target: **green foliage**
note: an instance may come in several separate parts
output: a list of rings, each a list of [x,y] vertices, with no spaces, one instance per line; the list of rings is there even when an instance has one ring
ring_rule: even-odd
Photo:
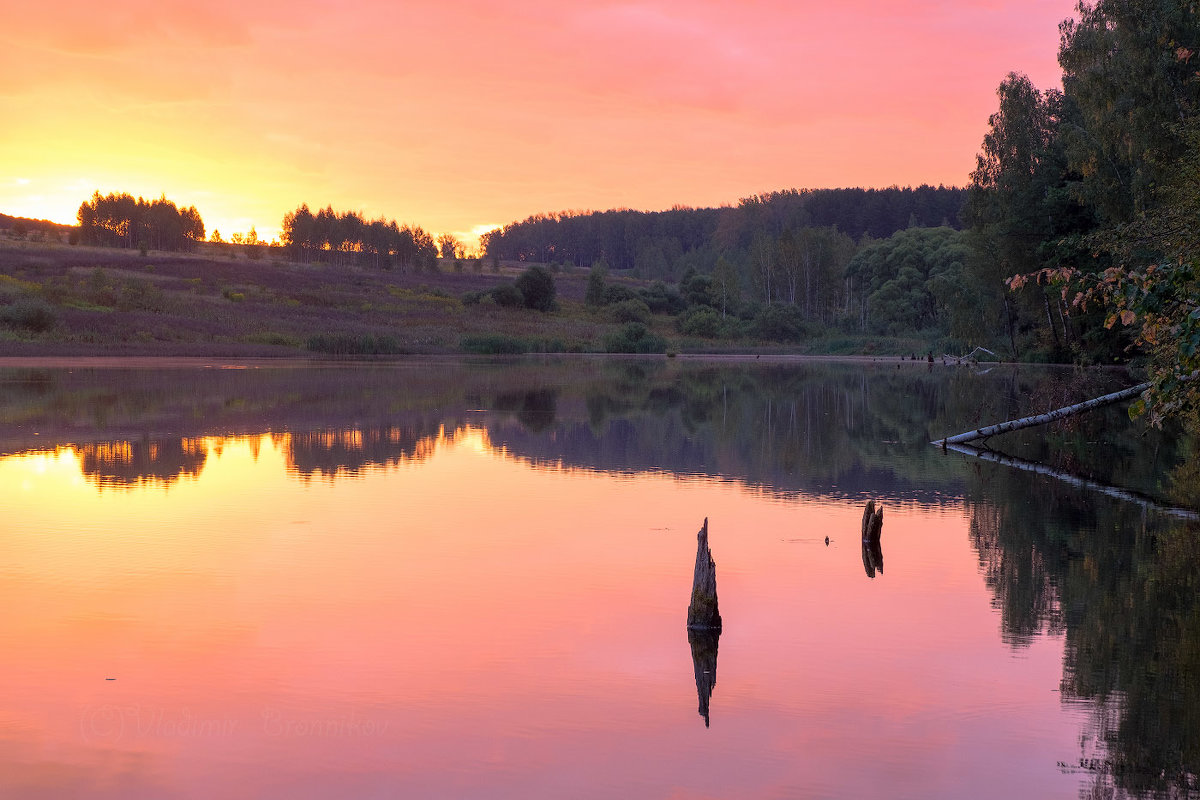
[[[718,311],[706,306],[693,306],[677,318],[675,323],[677,331],[686,336],[694,336],[706,338],[717,338],[726,334],[728,327]]]
[[[530,352],[531,348],[528,341],[519,337],[508,336],[501,334],[484,334],[464,337],[460,343],[460,348],[465,352],[481,355],[518,355]]]
[[[607,283],[607,267],[602,259],[593,265],[589,273],[585,294],[585,304],[594,307],[603,306],[607,301],[606,297]]]
[[[639,298],[638,293],[629,287],[621,285],[609,285],[605,288],[603,305],[611,305],[631,300],[635,300]]]
[[[503,283],[491,289],[488,293],[497,305],[510,308],[516,308],[524,305],[524,298],[522,294],[514,284],[508,283]]]
[[[968,275],[969,250],[963,234],[948,228],[928,229],[915,228],[899,232],[889,238],[864,248],[850,261],[845,274],[867,295],[866,312],[862,327],[871,332],[896,334],[908,331],[932,329],[947,331],[954,325],[969,329],[974,320],[954,313],[965,304],[969,308],[975,292]]]
[[[603,348],[605,352],[614,353],[627,353],[644,354],[663,353],[666,349],[666,340],[659,336],[650,332],[644,324],[636,322],[629,322],[619,331],[606,335],[603,339]]]
[[[663,281],[656,281],[649,287],[638,290],[638,295],[652,313],[677,314],[681,312],[687,307],[687,303],[679,293],[671,289]]]
[[[7,275],[0,275],[0,302],[12,302],[38,292],[41,288],[38,284],[23,280]]]
[[[248,335],[243,340],[249,343],[292,348],[298,349],[305,347],[305,342],[298,337],[277,332],[261,332]]]
[[[677,263],[682,255],[682,245],[676,237],[644,237],[637,246],[633,267],[634,275],[644,278],[670,279]]]
[[[0,321],[9,328],[20,329],[36,333],[43,333],[52,329],[57,324],[57,317],[52,307],[44,301],[37,299],[23,299],[8,305],[0,306]]]
[[[616,322],[639,322],[644,324],[649,322],[651,315],[650,309],[646,303],[639,299],[629,299],[609,306],[609,313]]]
[[[774,246],[774,295],[765,295],[768,303],[776,300],[801,307],[807,317],[823,322],[831,317],[834,309],[843,305],[844,286],[842,276],[856,249],[853,240],[833,227],[804,226],[784,230]]]
[[[520,293],[525,307],[544,312],[552,311],[556,305],[556,287],[554,278],[547,270],[540,266],[532,266],[522,273],[515,281],[515,287]]]
[[[794,306],[776,304],[761,309],[751,322],[751,334],[761,339],[785,342],[799,341],[813,336],[816,332],[813,325],[806,319],[800,309]]]
[[[566,262],[591,265],[603,260],[610,269],[631,270],[643,278],[674,280],[688,268],[711,273],[719,252],[746,251],[756,233],[761,232],[774,241],[787,228],[833,228],[856,241],[866,233],[881,239],[916,222],[916,226],[957,225],[965,191],[957,188],[922,186],[913,188],[786,190],[742,199],[735,207],[711,208],[676,207],[666,211],[644,212],[625,209],[596,212],[538,214],[487,233],[480,239],[488,256],[532,263]]]
[[[689,306],[695,306],[699,305],[710,306],[714,305],[713,279],[706,275],[689,272],[684,275],[680,282],[680,294]]]
[[[385,355],[406,354],[406,350],[393,336],[366,334],[314,334],[307,339],[306,348],[311,351],[335,355]]]
[[[1197,62],[1193,50],[1200,42],[1200,18],[1194,5],[1172,0],[1103,0],[1079,7],[1078,18],[1062,23],[1059,61],[1063,68],[1064,95],[1072,102],[1061,133],[1069,162],[1078,172],[1076,192],[1108,224],[1125,222],[1156,204],[1155,189],[1172,178],[1176,161],[1187,154],[1189,146],[1179,124],[1200,113],[1200,87],[1196,79]]]
[[[151,281],[135,279],[127,279],[121,283],[117,290],[115,307],[121,311],[132,311],[136,310],[157,312],[163,310],[164,300],[162,291]]]
[[[553,337],[524,337],[490,333],[465,336],[460,341],[460,349],[465,352],[480,355],[519,355],[529,353],[578,353],[586,351],[584,347],[579,341],[569,341]]]
[[[999,89],[1000,107],[991,119],[972,184],[970,208],[982,284],[990,291],[996,279],[1008,275],[1011,294],[1001,298],[1011,346],[1029,356],[1056,355],[1069,349],[1077,360],[1110,362],[1115,358],[1148,356],[1154,387],[1134,410],[1149,409],[1155,422],[1200,404],[1200,392],[1191,385],[1199,367],[1195,264],[1200,263],[1199,206],[1195,188],[1200,177],[1200,79],[1194,48],[1200,40],[1200,17],[1193,6],[1162,0],[1100,0],[1079,6],[1078,18],[1062,23],[1059,61],[1063,68],[1063,91],[1038,92],[1025,77],[1011,73]]]

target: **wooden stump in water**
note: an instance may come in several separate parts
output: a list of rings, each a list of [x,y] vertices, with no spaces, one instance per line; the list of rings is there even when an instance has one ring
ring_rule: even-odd
[[[862,524],[862,542],[867,543],[876,543],[880,541],[883,521],[883,506],[876,507],[874,500],[869,500],[865,506]]]
[[[687,628],[691,630],[720,631],[722,626],[718,605],[716,585],[715,564],[708,545],[707,517],[698,535],[698,546],[694,572],[692,595],[688,610]]]
[[[869,579],[874,577],[877,570],[881,575],[883,571],[883,559],[881,545],[881,535],[883,520],[883,511],[882,506],[876,508],[874,500],[866,502],[862,524],[862,552],[864,568]]]

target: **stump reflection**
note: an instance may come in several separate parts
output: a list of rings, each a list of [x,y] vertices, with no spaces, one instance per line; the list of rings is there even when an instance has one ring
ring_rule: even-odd
[[[688,629],[688,639],[692,654],[699,705],[698,711],[704,720],[706,728],[710,726],[710,701],[715,687],[717,658],[720,631]]]

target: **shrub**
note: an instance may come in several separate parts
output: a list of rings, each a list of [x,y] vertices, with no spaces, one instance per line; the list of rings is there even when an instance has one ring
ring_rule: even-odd
[[[515,287],[521,294],[525,307],[544,312],[549,312],[555,308],[556,288],[554,278],[545,268],[538,266],[532,266],[520,275],[515,282]]]
[[[754,335],[762,339],[781,341],[797,341],[813,335],[812,326],[796,306],[773,305],[761,309],[754,318],[751,324],[751,330]]]
[[[695,274],[690,272],[680,282],[680,293],[689,305],[713,305],[713,282],[711,276]]]
[[[521,338],[508,336],[501,334],[482,334],[463,337],[460,343],[460,348],[465,352],[482,355],[518,355],[530,352],[530,344]]]
[[[693,306],[677,318],[675,324],[678,331],[683,335],[710,338],[718,338],[725,332],[723,322],[719,313],[713,309],[706,306]]]
[[[42,300],[26,299],[0,308],[0,321],[12,328],[26,330],[38,333],[46,332],[54,327],[57,321],[54,310]]]
[[[642,323],[632,322],[626,324],[620,331],[606,335],[603,340],[604,351],[611,353],[636,353],[640,354],[663,353],[666,349],[666,342],[663,338],[652,333]]]
[[[247,335],[244,339],[247,343],[297,348],[301,348],[306,344],[298,338],[290,335],[278,332],[261,332]]]
[[[616,285],[610,285],[606,287],[604,294],[604,304],[609,305],[619,303],[628,300],[639,299],[637,294],[632,290],[624,286]]]
[[[618,322],[633,322],[648,323],[650,316],[650,310],[646,303],[637,299],[629,299],[611,306],[609,312],[614,320]]]
[[[119,293],[115,298],[115,307],[122,311],[142,310],[149,311],[162,311],[163,293],[157,286],[148,281],[133,279],[128,279],[119,286]]]
[[[606,303],[606,287],[607,267],[602,260],[593,264],[588,277],[585,294],[585,304],[594,307],[601,306]]]
[[[524,303],[524,297],[514,284],[505,283],[491,289],[489,293],[493,300],[499,305],[505,307],[521,307]]]
[[[373,355],[402,354],[406,352],[394,337],[384,335],[378,336],[370,334],[357,335],[347,334],[316,334],[309,337],[306,343],[306,348],[311,351],[337,355]]]
[[[650,287],[639,290],[638,294],[653,313],[677,314],[687,309],[687,301],[676,291],[667,287],[662,281],[655,281]]]

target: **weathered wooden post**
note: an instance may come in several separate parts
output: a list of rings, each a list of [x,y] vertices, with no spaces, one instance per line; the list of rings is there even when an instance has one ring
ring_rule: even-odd
[[[862,524],[862,553],[864,568],[868,577],[873,578],[877,570],[881,575],[883,571],[883,559],[881,545],[881,536],[883,520],[883,506],[876,507],[874,500],[869,500],[865,506]]]
[[[698,534],[698,545],[694,573],[692,594],[688,610],[687,626],[688,630],[711,631],[721,631],[722,623],[718,607],[715,566],[708,544],[708,521],[706,517],[704,523]]]
[[[710,701],[715,687],[717,654],[722,621],[719,613],[716,586],[715,564],[708,543],[708,521],[706,517],[697,537],[698,542],[691,599],[688,610],[687,631],[693,662],[699,705],[699,714],[704,718],[706,729],[710,723]]]

